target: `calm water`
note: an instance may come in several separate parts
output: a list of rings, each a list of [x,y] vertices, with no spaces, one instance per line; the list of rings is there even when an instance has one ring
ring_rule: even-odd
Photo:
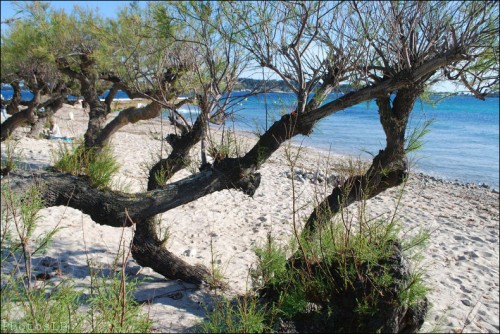
[[[483,183],[499,189],[499,98],[488,98],[484,101],[464,96],[455,96],[441,101],[433,106],[419,101],[415,105],[409,125],[409,131],[429,120],[433,120],[429,132],[423,139],[424,147],[410,155],[414,164],[413,169],[431,175],[453,181]],[[343,110],[320,121],[311,136],[294,138],[294,142],[323,150],[330,150],[334,153],[347,154],[356,157],[369,158],[385,147],[385,137],[379,119],[375,102],[371,101]],[[256,132],[258,128],[262,132],[266,126],[266,105],[262,93],[241,102],[234,117],[235,127],[238,129]],[[284,112],[290,112],[295,107],[295,96],[290,93],[266,93],[268,115],[267,120],[268,127]],[[185,114],[189,114],[188,107],[184,107]],[[196,108],[191,107],[191,113],[196,112]]]
[[[410,131],[427,120],[433,120],[428,134],[423,139],[424,147],[411,156],[415,163],[414,170],[421,171],[427,174],[450,180],[464,182],[485,183],[499,189],[499,98],[488,98],[484,101],[469,97],[457,96],[445,99],[433,106],[419,101],[415,105],[409,126]],[[330,150],[334,153],[347,154],[357,157],[370,158],[370,153],[375,154],[385,147],[385,136],[379,121],[375,102],[371,101],[343,110],[320,121],[310,137],[295,138],[294,142],[323,150]],[[296,102],[292,93],[268,93],[265,100],[263,94],[248,98],[235,108],[234,123],[236,129],[262,132],[266,127],[266,101],[267,103],[267,126],[271,125],[283,113],[292,111]],[[182,110],[187,116],[196,114],[196,107],[184,106]],[[4,97],[9,99],[11,91],[1,90]],[[30,93],[26,92],[22,96],[30,99]]]

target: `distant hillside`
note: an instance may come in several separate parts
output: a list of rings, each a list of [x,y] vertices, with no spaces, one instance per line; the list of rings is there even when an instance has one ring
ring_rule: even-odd
[[[285,92],[291,92],[291,90],[286,83],[282,80],[270,80],[266,81],[257,79],[247,78],[239,78],[237,83],[235,86],[235,90],[263,91],[274,92],[280,91]],[[340,85],[339,89],[334,91],[347,92],[352,90],[351,85]]]
[[[263,91],[265,90],[270,92],[274,91],[278,91],[291,92],[290,88],[287,85],[283,80],[270,80],[266,81],[257,79],[247,78],[239,78],[237,83],[234,88],[237,90]]]

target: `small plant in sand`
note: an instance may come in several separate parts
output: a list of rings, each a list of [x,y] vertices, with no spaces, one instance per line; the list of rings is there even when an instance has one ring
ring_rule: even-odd
[[[38,189],[30,188],[21,199],[11,191],[8,183],[3,183],[2,188],[1,247],[2,270],[1,307],[1,324],[2,332],[63,332],[74,331],[78,332],[82,330],[83,316],[77,312],[80,293],[74,290],[70,281],[64,281],[54,284],[44,280],[40,281],[34,279],[45,279],[48,275],[44,273],[36,274],[33,264],[33,257],[43,253],[46,249],[55,233],[59,231],[58,226],[34,239],[34,234],[42,204]]]
[[[225,282],[225,277],[221,268],[220,263],[219,254],[215,251],[213,243],[213,239],[211,236],[210,243],[210,256],[211,254],[210,263],[210,274],[207,278],[207,283],[210,290],[214,291],[216,296],[218,291],[227,288],[227,284]]]
[[[2,175],[8,174],[10,172],[14,170],[19,166],[20,162],[20,156],[22,155],[22,151],[17,148],[18,144],[18,141],[11,139],[6,139],[5,146],[2,150],[3,155],[1,161],[1,171]]]
[[[207,283],[209,288],[213,293],[213,305],[210,309],[206,307],[207,318],[198,325],[198,331],[206,333],[255,333],[268,332],[270,328],[265,326],[266,313],[265,309],[259,302],[258,297],[250,292],[240,297],[230,298],[222,292],[228,287],[224,280],[225,278],[219,264],[218,256],[214,250],[212,239],[210,244],[211,250],[211,268]]]
[[[239,145],[237,138],[233,132],[229,130],[223,129],[220,139],[221,140],[217,142],[214,137],[208,142],[207,153],[215,160],[221,160],[227,157],[232,157],[237,156],[240,150]]]
[[[257,333],[270,332],[271,328],[266,325],[266,310],[260,303],[256,296],[246,295],[233,300],[223,297],[217,299],[214,307],[209,313],[209,315],[204,322],[199,325],[199,331],[206,333]]]
[[[220,333],[224,332],[231,333],[256,333],[267,332],[271,329],[265,326],[266,313],[265,309],[259,302],[259,298],[250,292],[241,297],[229,298],[224,292],[228,287],[224,280],[226,279],[220,266],[217,254],[214,250],[212,240],[211,242],[211,268],[207,283],[209,288],[213,293],[213,304],[212,308],[206,307],[207,318],[198,325],[198,331],[206,333]]]
[[[84,290],[77,288],[71,279],[51,280],[52,273],[40,272],[40,268],[34,266],[35,257],[42,254],[47,250],[54,235],[60,230],[59,225],[35,238],[35,231],[39,217],[39,211],[43,206],[39,190],[31,187],[21,199],[11,191],[8,183],[2,183],[2,210],[0,236],[0,241],[2,268],[0,314],[2,332],[22,332],[43,333],[68,332],[150,332],[151,323],[147,315],[143,315],[133,296],[139,280],[127,280],[125,274],[126,263],[130,254],[122,246],[119,250],[115,263],[109,274],[105,274],[105,270],[95,268],[90,261],[88,262],[91,275],[90,298],[84,298]],[[122,265],[117,267],[119,257]],[[57,276],[62,274],[59,268]]]
[[[59,171],[73,174],[74,175],[85,175],[89,176],[92,186],[101,189],[110,187],[113,175],[119,170],[119,166],[109,147],[105,147],[98,152],[93,149],[87,149],[81,144],[76,143],[70,147],[65,143],[63,144],[59,143],[57,150],[53,151],[54,168]]]
[[[131,247],[131,243],[126,248],[123,231],[124,232],[123,228],[118,251],[112,264],[108,270],[99,267],[93,259],[87,254],[87,264],[90,274],[90,295],[88,299],[89,307],[89,318],[86,324],[87,328],[90,332],[122,333],[129,332],[139,332],[143,333],[150,332],[152,323],[147,314],[142,313],[140,306],[134,298],[134,294],[141,280],[127,278],[126,271],[127,263],[130,257]]]

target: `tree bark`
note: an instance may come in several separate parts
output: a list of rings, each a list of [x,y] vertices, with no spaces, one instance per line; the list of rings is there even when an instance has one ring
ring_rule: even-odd
[[[45,108],[45,112],[37,112],[36,114],[37,118],[36,122],[32,126],[30,132],[27,136],[34,138],[39,138],[40,134],[43,130],[49,118],[51,118],[57,111],[63,107],[63,104],[67,97],[60,95],[50,99],[44,103],[40,106]]]
[[[186,282],[200,285],[207,280],[209,273],[205,266],[199,265],[194,266],[187,263],[167,250],[157,236],[157,233],[154,228],[155,225],[150,221],[137,224],[132,246],[132,253],[133,257],[141,266],[150,267],[154,270],[167,278],[176,279],[180,279]]]
[[[93,220],[99,224],[120,227],[125,223],[128,227],[133,223],[128,220],[135,222],[143,221],[154,216],[195,200],[213,192],[231,188],[242,189],[247,195],[253,195],[259,184],[260,180],[260,174],[239,178],[233,171],[211,168],[191,177],[169,184],[161,188],[143,193],[130,194],[113,191],[105,189],[101,190],[91,187],[88,177],[51,172],[36,172],[16,171],[9,174],[11,188],[21,194],[32,184],[37,184],[42,189],[42,193],[46,207],[61,205],[67,205],[90,215]]]
[[[386,135],[386,147],[375,156],[370,167],[365,174],[351,176],[341,185],[335,187],[330,195],[315,208],[305,224],[303,233],[310,237],[321,226],[327,222],[343,208],[357,201],[369,199],[388,189],[402,184],[407,177],[407,159],[404,146],[405,142],[405,132],[409,117],[417,98],[422,92],[422,88],[418,86],[401,89],[397,92],[392,108],[390,94],[376,100],[379,109],[380,121]]]
[[[188,162],[188,155],[193,146],[197,144],[201,140],[202,136],[203,120],[201,119],[202,115],[199,115],[193,126],[186,132],[184,132],[180,135],[171,134],[167,136],[167,142],[172,146],[172,151],[166,159],[162,159],[155,164],[149,171],[148,184],[148,190],[152,190],[162,186],[162,185],[157,182],[157,176],[162,175],[161,179],[166,180],[170,179],[174,174],[186,166]]]
[[[13,88],[13,95],[8,105],[7,106],[6,110],[9,115],[13,115],[19,111],[19,106],[21,102],[22,97],[21,94],[21,90],[19,82],[15,81],[10,84]]]
[[[159,116],[161,111],[161,105],[154,101],[144,107],[140,108],[135,107],[131,107],[121,111],[114,119],[103,128],[93,141],[93,145],[96,147],[101,147],[106,146],[110,139],[112,135],[118,131],[121,128],[130,123],[135,123],[141,120],[147,120]]]
[[[139,264],[149,267],[168,278],[182,279],[192,283],[199,284],[206,280],[207,269],[202,266],[192,266],[170,252],[161,244],[150,218],[158,214],[195,200],[201,197],[216,191],[232,188],[240,188],[249,195],[253,195],[260,182],[260,174],[242,178],[230,170],[218,170],[214,168],[202,172],[197,175],[145,193],[129,194],[92,188],[87,177],[81,177],[58,173],[42,172],[31,173],[20,171],[13,172],[1,182],[9,182],[13,191],[21,194],[25,192],[29,186],[36,184],[41,190],[45,206],[67,205],[88,214],[96,223],[116,227],[136,225],[136,235],[133,242],[132,254]]]
[[[17,112],[10,117],[1,125],[0,130],[0,141],[3,141],[10,137],[10,136],[17,128],[26,124],[31,124],[35,123],[36,119],[35,114],[35,110],[39,103],[40,99],[40,90],[35,90],[33,99],[30,102],[27,108],[21,111]]]
[[[90,109],[89,114],[89,120],[87,130],[84,136],[84,144],[87,149],[94,148],[97,140],[105,123],[108,112],[105,103],[100,101],[96,86],[98,79],[95,67],[95,61],[85,54],[81,54],[80,57],[79,67],[81,72],[77,72],[72,69],[71,68],[68,61],[65,57],[59,57],[56,62],[59,70],[70,77],[79,81],[80,85],[81,93]]]

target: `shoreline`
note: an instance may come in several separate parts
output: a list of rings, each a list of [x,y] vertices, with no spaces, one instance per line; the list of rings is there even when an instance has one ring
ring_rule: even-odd
[[[465,181],[461,181],[457,179],[452,179],[452,177],[440,176],[435,176],[417,168],[414,170],[410,170],[410,175],[417,176],[424,179],[443,184],[457,186],[469,189],[480,189],[491,192],[496,194],[500,194],[500,187],[495,187],[494,185],[482,182]],[[311,146],[302,146],[292,142],[290,145],[296,148],[301,147],[306,150],[312,151],[314,155],[319,155],[325,158],[330,157],[330,159],[337,158],[341,160],[345,160],[353,158],[353,156],[348,154],[342,154]],[[236,129],[235,133],[237,137],[242,137],[250,141],[256,142],[255,134],[248,130],[240,130]],[[139,105],[145,99],[117,99],[117,104],[123,103],[128,104],[132,102]],[[141,122],[153,123],[156,126],[160,127],[161,122],[159,117]],[[112,111],[109,116],[107,122],[117,115],[119,111]],[[364,163],[371,163],[371,159],[357,157],[355,160],[359,159]],[[71,108],[83,110],[79,107],[75,107],[70,105],[66,105],[62,108]],[[23,130],[20,127],[15,133]],[[216,130],[216,126],[212,126],[212,130]],[[79,136],[83,138],[83,133]],[[171,125],[162,125],[168,127]],[[76,138],[76,136],[71,136]]]
[[[461,181],[457,179],[452,180],[451,178],[436,176],[427,173],[417,168],[414,170],[410,170],[410,174],[416,176],[440,183],[453,185],[471,189],[476,189],[481,188],[496,194],[500,193],[500,189],[490,184],[479,182],[469,182]],[[330,159],[336,157],[343,160],[348,159],[352,156],[346,154],[342,154],[331,151],[326,150],[312,146],[301,146],[304,148],[312,151],[316,153],[325,157],[331,156]],[[243,136],[249,138],[256,135],[247,130],[236,130],[237,135]],[[360,160],[367,163],[371,163],[370,159],[363,158]],[[301,147],[297,144],[293,143],[291,145],[295,147]]]

